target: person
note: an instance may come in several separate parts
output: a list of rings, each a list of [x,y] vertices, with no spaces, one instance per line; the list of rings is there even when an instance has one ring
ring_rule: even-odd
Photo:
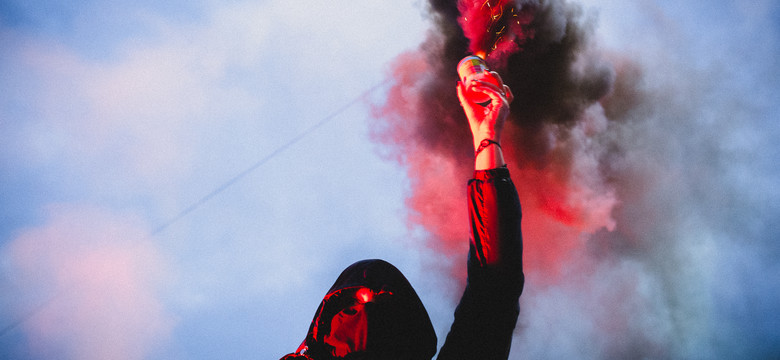
[[[455,312],[453,324],[437,356],[437,360],[468,359],[507,359],[519,311],[518,301],[524,286],[522,263],[521,209],[516,189],[510,178],[499,141],[513,95],[497,73],[489,72],[495,81],[474,81],[470,84],[457,83],[457,94],[472,131],[475,153],[475,177],[468,182],[468,204],[471,232],[467,268],[467,284]],[[431,360],[437,351],[437,338],[427,312],[412,286],[399,270],[386,261],[374,259],[356,262],[343,271],[320,303],[306,336],[296,352],[284,356],[282,360],[302,359],[321,360],[331,359],[410,360]],[[469,99],[468,91],[478,91],[490,97],[490,103],[479,104]]]

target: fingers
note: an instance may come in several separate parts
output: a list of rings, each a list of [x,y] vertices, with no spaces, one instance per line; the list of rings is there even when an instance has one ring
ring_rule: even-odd
[[[508,103],[512,102],[514,98],[514,96],[511,90],[507,85],[503,83],[503,81],[501,77],[498,73],[494,71],[490,71],[490,75],[496,80],[497,86],[497,87],[505,97]]]
[[[514,97],[509,87],[503,83],[499,81],[500,87],[492,83],[478,80],[472,80],[472,90],[484,93],[493,100],[497,100],[499,104],[505,101],[508,103],[507,104],[511,103]]]
[[[501,88],[495,84],[491,82],[480,80],[472,80],[471,85],[472,89],[476,91],[482,92],[487,94],[489,92],[495,92],[503,95],[503,84]]]
[[[499,88],[503,88],[505,85],[501,77],[498,72],[494,71],[491,71],[489,72],[492,77],[496,79],[497,84]]]
[[[509,86],[505,85],[503,86],[505,95],[508,103],[512,103],[514,96]]]
[[[490,71],[483,78],[477,79],[473,79],[464,83],[458,80],[457,87],[457,95],[461,105],[466,112],[469,118],[471,118],[478,113],[485,110],[494,111],[504,106],[508,107],[513,100],[514,96],[510,88],[504,84],[499,74],[494,71]],[[485,94],[491,101],[488,103],[475,103],[472,96],[470,97],[469,92],[477,92]]]

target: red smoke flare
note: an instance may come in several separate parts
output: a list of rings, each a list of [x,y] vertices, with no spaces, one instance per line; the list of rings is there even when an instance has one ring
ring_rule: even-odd
[[[498,68],[503,68],[506,64],[507,57],[518,50],[520,46],[529,38],[533,36],[533,30],[528,27],[533,18],[532,8],[528,6],[524,7],[518,6],[511,0],[458,0],[458,9],[461,15],[457,20],[463,30],[464,35],[469,39],[469,52],[489,60],[491,65]]]

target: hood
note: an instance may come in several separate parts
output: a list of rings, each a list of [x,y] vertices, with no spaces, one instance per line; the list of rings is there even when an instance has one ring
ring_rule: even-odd
[[[398,269],[386,261],[375,259],[356,262],[345,269],[337,279],[320,304],[310,325],[308,333],[298,352],[314,360],[337,359],[391,359],[430,360],[436,352],[437,340],[430,318],[421,301],[409,282]]]

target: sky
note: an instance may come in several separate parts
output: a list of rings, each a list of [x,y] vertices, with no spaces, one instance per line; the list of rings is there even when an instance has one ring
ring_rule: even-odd
[[[450,83],[454,96],[456,78],[433,77],[441,27],[426,1],[331,1],[326,4],[267,1],[0,1],[0,359],[275,359],[297,348],[321,299],[342,269],[361,258],[382,258],[396,265],[417,289],[443,341],[462,287],[467,241],[465,189],[470,141],[437,142],[440,137],[459,140],[457,124],[420,133],[426,115],[440,112],[426,97],[429,84]],[[526,285],[510,358],[701,358],[777,358],[780,354],[780,275],[777,219],[780,215],[779,106],[780,5],[773,1],[548,1],[542,1],[550,31],[537,35],[554,43],[566,38],[566,24],[574,24],[580,43],[567,64],[576,79],[603,79],[603,92],[580,103],[566,122],[543,124],[532,143],[513,135],[507,143],[509,164],[524,207]],[[533,94],[519,79],[513,113],[524,114]],[[518,121],[510,131],[521,134],[528,127]]]

